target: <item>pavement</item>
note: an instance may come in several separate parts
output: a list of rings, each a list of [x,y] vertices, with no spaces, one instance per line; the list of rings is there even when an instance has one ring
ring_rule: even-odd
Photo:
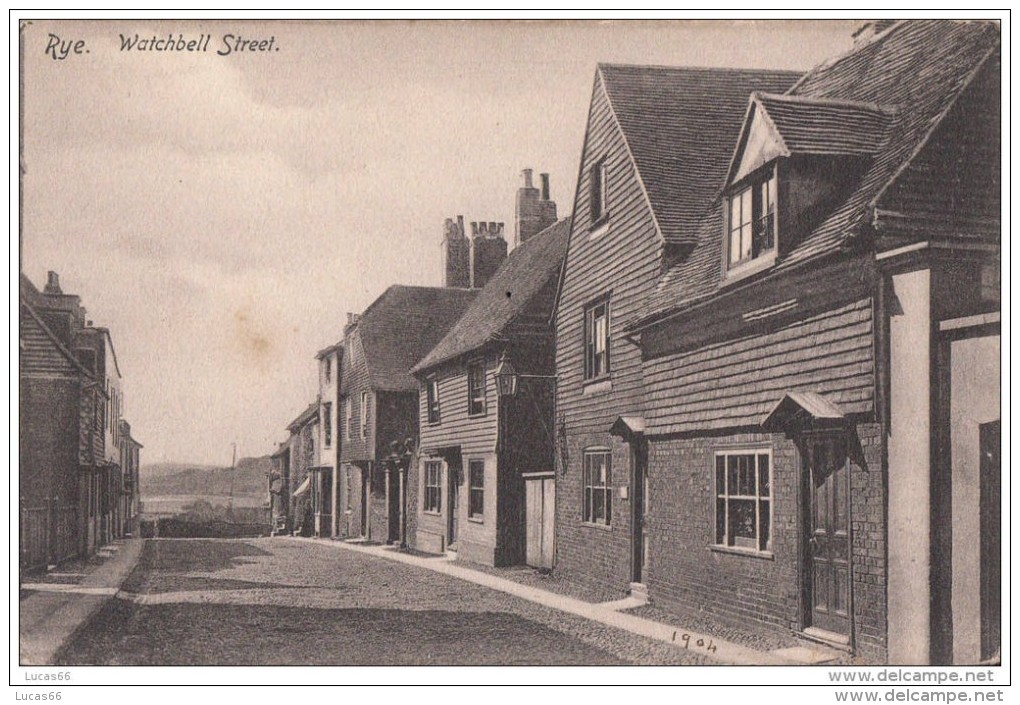
[[[450,558],[426,558],[402,552],[394,546],[384,546],[361,543],[310,538],[287,537],[283,540],[310,541],[434,571],[551,608],[658,641],[673,644],[680,648],[692,651],[720,664],[735,665],[800,665],[825,663],[836,660],[841,654],[823,646],[806,645],[769,651],[758,650],[705,634],[622,612],[644,603],[633,598],[597,603],[588,602],[531,586],[522,584],[459,564]]]
[[[315,538],[277,537],[270,541],[323,546],[428,570],[593,622],[673,646],[701,662],[737,665],[799,665],[831,662],[839,657],[839,653],[821,646],[805,645],[794,648],[760,650],[707,634],[627,613],[642,602],[631,598],[601,602],[591,602],[511,580],[479,570],[445,557],[423,557],[402,552],[395,547],[364,544]],[[20,602],[20,665],[46,665],[58,662],[61,651],[103,607],[116,598],[118,602],[151,605],[192,600],[179,591],[169,594],[136,594],[134,586],[125,586],[125,582],[138,562],[144,540],[128,539],[106,547],[80,572],[51,573],[21,585],[22,592],[28,594]],[[193,601],[206,602],[211,596],[197,591]]]
[[[143,543],[142,539],[134,538],[116,541],[100,550],[98,555],[79,568],[79,572],[67,572],[66,568],[37,576],[30,576],[20,586],[21,591],[28,594],[19,601],[20,664],[24,666],[53,664],[61,648],[114,597],[137,563]]]

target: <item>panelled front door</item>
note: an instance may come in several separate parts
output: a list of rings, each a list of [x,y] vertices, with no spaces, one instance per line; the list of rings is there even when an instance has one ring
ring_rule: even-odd
[[[461,474],[459,465],[455,465],[450,463],[447,470],[449,500],[448,505],[448,526],[447,549],[452,550],[456,550],[457,546],[458,530],[459,508],[460,478]]]
[[[849,635],[849,612],[850,608],[848,490],[849,465],[843,437],[837,436],[826,436],[817,438],[808,438],[805,444],[805,475],[808,485],[806,572],[810,626],[839,635]]]
[[[647,562],[647,545],[646,516],[648,504],[648,493],[646,447],[643,442],[634,442],[632,461],[634,469],[633,478],[633,505],[632,582],[642,583]]]
[[[981,529],[980,552],[980,598],[981,630],[980,659],[985,660],[995,657],[1000,651],[1001,625],[1001,460],[1001,424],[1000,419],[979,425],[980,469],[980,525]]]
[[[527,565],[537,568],[551,570],[554,566],[555,477],[552,473],[536,474],[525,475],[526,556]]]

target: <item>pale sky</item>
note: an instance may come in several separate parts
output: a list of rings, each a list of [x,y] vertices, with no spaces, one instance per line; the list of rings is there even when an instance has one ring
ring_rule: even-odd
[[[59,272],[65,293],[79,294],[94,324],[110,328],[124,378],[125,416],[144,447],[142,463],[169,461],[229,464],[232,441],[241,455],[266,455],[286,436],[285,425],[317,395],[314,352],[340,339],[346,311],[360,312],[391,283],[441,285],[440,241],[445,217],[504,222],[512,240],[514,197],[523,167],[549,173],[561,216],[570,214],[595,66],[599,62],[805,70],[850,48],[853,22],[625,22],[519,23],[497,22],[38,22],[24,32],[24,272],[41,288],[50,269]],[[207,53],[122,51],[120,35],[140,37],[212,34]],[[217,55],[223,35],[275,40],[272,52]],[[68,44],[68,58],[56,60],[46,52],[51,33]]]

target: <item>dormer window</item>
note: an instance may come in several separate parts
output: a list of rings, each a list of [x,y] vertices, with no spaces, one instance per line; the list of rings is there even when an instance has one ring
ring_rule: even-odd
[[[777,229],[776,224],[777,202],[777,183],[775,165],[770,165],[750,177],[729,195],[726,247],[726,265],[727,275],[738,275],[758,270],[774,261],[777,249]]]

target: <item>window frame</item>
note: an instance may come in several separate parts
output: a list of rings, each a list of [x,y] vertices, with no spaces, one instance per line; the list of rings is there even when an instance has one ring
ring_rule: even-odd
[[[772,266],[777,260],[779,249],[779,168],[776,160],[751,173],[730,188],[725,201],[722,258],[724,278],[728,280],[738,280]],[[744,229],[751,249],[749,256],[733,261],[734,235],[741,230],[740,242],[744,243]],[[740,209],[740,223],[734,227],[734,203],[737,198],[750,200],[748,218],[746,222],[743,217],[744,211]],[[756,241],[771,227],[770,247],[761,249],[755,254]],[[763,204],[767,201],[768,212],[763,212]],[[764,195],[766,186],[768,196]]]
[[[469,362],[466,367],[467,383],[467,390],[468,394],[467,405],[468,416],[484,416],[487,412],[487,401],[486,396],[487,374],[486,364],[484,359],[479,359]],[[480,371],[480,388],[476,390],[473,386],[472,374]],[[480,397],[476,397],[476,392],[480,392]],[[479,405],[478,409],[475,407],[476,401]]]
[[[352,403],[350,395],[345,395],[343,398],[344,432],[348,440],[353,439],[353,424]]]
[[[598,229],[608,221],[609,215],[607,204],[608,180],[607,157],[602,157],[592,164],[589,171],[588,195],[589,199],[589,213],[592,230]]]
[[[766,555],[772,555],[774,516],[774,465],[772,447],[728,447],[714,452],[711,472],[713,507],[713,547],[721,550]],[[730,492],[730,469],[729,458],[744,457],[753,457],[754,495]],[[754,538],[732,536],[731,506],[732,501],[741,502],[754,501]],[[761,457],[767,458],[767,494],[762,494],[762,474]],[[763,538],[763,504],[767,504],[767,525],[768,535]],[[723,476],[723,488],[720,492],[720,469]],[[724,513],[720,517],[720,505]]]
[[[612,342],[611,325],[611,298],[608,294],[588,303],[584,308],[583,341],[583,378],[585,383],[601,380],[610,377],[612,369],[611,363],[612,353],[611,346]],[[595,313],[599,308],[604,308],[604,313],[602,317],[605,321],[604,330],[601,341],[604,345],[602,369],[595,370],[597,353],[596,348],[598,344]]]
[[[324,359],[324,378],[326,384],[332,384],[332,360],[331,356],[327,355]]]
[[[362,439],[367,439],[368,435],[368,419],[369,397],[369,393],[366,391],[361,391],[361,405],[360,410],[361,414],[360,423],[360,434]]]
[[[425,514],[442,515],[443,475],[443,462],[439,460],[425,460],[423,467],[424,478],[422,483],[423,491],[423,498],[422,507]],[[434,483],[430,481],[430,474],[434,471]]]
[[[434,374],[425,380],[426,392],[426,417],[429,424],[439,424],[441,421],[441,411],[439,395],[439,384],[438,379]]]
[[[608,528],[612,526],[612,503],[613,495],[612,472],[612,451],[607,448],[591,448],[583,451],[582,463],[581,492],[582,496],[581,519],[583,524]],[[590,460],[596,457],[604,458],[604,480],[601,484],[589,483],[594,469],[590,464]],[[598,493],[602,495],[601,516],[596,505],[596,497]]]
[[[323,402],[323,409],[324,443],[324,448],[331,448],[332,446],[333,427],[332,406],[332,402]]]
[[[484,508],[485,504],[485,463],[484,459],[468,459],[468,500],[467,515],[470,520],[479,522],[483,522],[485,514]],[[476,469],[480,474],[480,483],[475,483],[475,473]],[[479,504],[477,512],[475,505],[476,493],[479,494],[478,500]]]

